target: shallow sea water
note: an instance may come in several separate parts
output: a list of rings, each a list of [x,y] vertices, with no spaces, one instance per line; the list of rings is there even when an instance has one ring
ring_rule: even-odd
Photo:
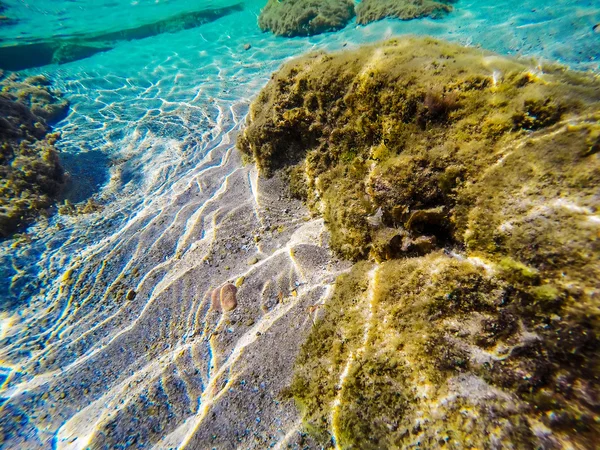
[[[27,74],[46,74],[71,103],[70,114],[55,127],[63,134],[59,146],[64,166],[72,177],[72,189],[64,195],[74,203],[93,197],[105,206],[101,213],[75,217],[55,215],[28,228],[29,241],[0,241],[0,423],[4,448],[123,448],[127,447],[250,448],[286,447],[298,429],[298,416],[292,404],[279,400],[276,392],[288,381],[298,343],[285,335],[305,335],[311,324],[306,308],[326,298],[336,275],[347,266],[329,256],[322,221],[308,218],[302,206],[291,201],[283,205],[252,167],[244,166],[234,144],[252,100],[283,61],[313,50],[338,50],[409,33],[430,35],[508,55],[530,56],[533,62],[554,60],[579,70],[600,71],[600,35],[591,29],[600,19],[600,4],[594,1],[521,1],[459,0],[453,13],[441,20],[383,21],[366,26],[349,25],[341,31],[307,38],[282,39],[260,31],[256,22],[263,0],[243,2],[243,8],[196,28],[118,43],[112,50],[70,63],[26,70]],[[201,9],[231,6],[237,2],[204,1],[10,1],[5,1],[18,24],[0,28],[0,46],[58,37],[110,32]],[[212,287],[245,276],[239,300],[255,307],[241,307],[232,324],[208,312]],[[255,229],[268,229],[260,244],[251,239]],[[319,256],[301,259],[302,247]],[[122,295],[132,288],[136,297],[126,302]],[[246,261],[258,254],[259,264],[249,265]],[[215,345],[209,338],[216,332],[220,337]],[[287,301],[273,301],[282,291]],[[281,232],[267,231],[279,224]]]

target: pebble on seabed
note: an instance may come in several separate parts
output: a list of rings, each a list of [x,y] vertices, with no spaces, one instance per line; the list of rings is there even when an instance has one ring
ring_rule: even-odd
[[[220,291],[220,301],[221,307],[223,311],[230,311],[234,310],[237,306],[237,301],[236,297],[237,289],[233,284],[228,283],[223,286]]]

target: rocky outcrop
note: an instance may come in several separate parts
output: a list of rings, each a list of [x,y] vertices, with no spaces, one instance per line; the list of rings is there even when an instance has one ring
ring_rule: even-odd
[[[258,21],[260,28],[264,31],[271,31],[276,35],[289,37],[296,36],[307,36],[340,29],[346,26],[349,21],[355,16],[354,3],[350,0],[287,0],[283,1],[277,0],[269,0],[260,15]]]
[[[357,23],[361,24],[365,24],[386,18],[395,18],[403,20],[407,20],[425,17],[439,18],[447,13],[452,11],[453,7],[450,5],[456,0],[442,0],[438,1],[428,0],[363,0],[356,6]]]
[[[65,116],[68,109],[68,103],[59,94],[50,89],[48,80],[41,76],[31,77],[21,81],[14,76],[10,76],[1,82],[0,109],[0,237],[8,237],[20,227],[47,211],[64,180],[62,168],[54,145],[59,138],[59,133],[51,133],[51,125]]]
[[[252,105],[245,130],[238,142],[240,150],[254,159],[263,176],[286,170],[292,190],[317,214],[322,214],[330,231],[332,248],[344,257],[359,260],[350,273],[338,279],[332,300],[327,304],[297,359],[295,379],[289,391],[302,409],[307,430],[324,441],[334,440],[343,448],[402,448],[414,445],[430,447],[590,448],[600,436],[597,368],[600,363],[600,199],[597,188],[600,182],[600,85],[595,77],[554,65],[514,59],[426,38],[405,38],[338,54],[313,54],[287,63],[271,80]]]

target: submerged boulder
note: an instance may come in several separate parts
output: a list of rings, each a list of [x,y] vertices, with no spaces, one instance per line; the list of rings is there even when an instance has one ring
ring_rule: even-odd
[[[571,125],[563,133],[588,135],[579,145],[594,147],[595,121],[600,101],[598,82],[593,76],[569,71],[560,66],[504,58],[480,49],[466,48],[428,38],[414,38],[395,40],[335,54],[311,54],[288,63],[274,76],[252,104],[245,130],[237,142],[240,150],[253,158],[262,174],[269,177],[275,170],[285,168],[288,173],[292,190],[317,212],[322,213],[330,227],[333,248],[345,257],[386,259],[373,250],[373,239],[383,228],[402,229],[411,237],[436,236],[439,244],[466,243],[465,234],[472,202],[483,185],[475,183],[516,145],[532,146],[544,132],[554,136],[559,128]],[[522,155],[533,164],[539,164],[539,156],[535,151]],[[579,149],[587,168],[593,150]],[[378,212],[382,226],[372,227],[370,218]],[[574,203],[583,195],[581,190],[571,190]],[[581,188],[594,189],[590,183]]]
[[[349,21],[355,16],[354,3],[350,0],[268,0],[258,19],[259,26],[264,31],[271,31],[276,35],[289,37],[296,36],[307,36],[340,29],[346,26]]]
[[[315,53],[290,62],[277,72],[252,105],[238,148],[253,158],[263,176],[283,170],[294,193],[325,218],[334,251],[361,262],[336,282],[335,294],[300,352],[290,393],[298,400],[308,431],[328,442],[332,437],[343,448],[402,448],[414,445],[429,447],[591,448],[600,437],[597,369],[600,365],[600,131],[600,84],[594,75],[570,71],[561,66],[507,58],[492,53],[415,36],[334,54]]]
[[[454,9],[451,5],[456,0],[442,0],[438,1],[430,0],[363,0],[356,6],[357,23],[361,24],[365,24],[387,18],[395,18],[403,20],[407,20],[425,17],[439,18]]]
[[[8,237],[20,227],[47,210],[65,179],[55,146],[60,134],[51,132],[50,124],[62,119],[67,114],[68,104],[59,93],[50,90],[48,80],[41,76],[31,77],[21,81],[13,75],[0,82],[1,91],[0,96],[0,237]]]

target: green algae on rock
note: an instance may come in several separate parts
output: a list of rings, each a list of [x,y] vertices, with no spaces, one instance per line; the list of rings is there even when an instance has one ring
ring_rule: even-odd
[[[307,36],[340,29],[346,26],[349,21],[355,16],[354,3],[350,0],[269,0],[259,16],[258,23],[260,28],[264,31],[271,31],[276,35],[289,37],[298,36]]]
[[[59,138],[59,133],[52,133],[49,125],[63,118],[68,109],[68,103],[57,93],[50,90],[48,81],[42,76],[30,77],[20,82],[14,74],[1,81],[0,104],[0,179],[0,237],[8,237],[20,227],[44,212],[53,203],[53,199],[64,180],[63,171],[54,145]]]
[[[253,157],[263,176],[285,169],[293,191],[326,220],[332,248],[345,257],[365,260],[337,280],[334,295],[301,350],[291,391],[300,406],[307,429],[327,443],[332,437],[340,448],[493,448],[495,444],[515,448],[591,448],[600,437],[600,380],[600,216],[600,82],[591,74],[572,72],[560,66],[506,58],[488,52],[424,38],[404,38],[337,54],[312,54],[290,62],[275,74],[251,107],[246,129],[237,143],[242,152]]]
[[[316,325],[300,353],[291,392],[299,402],[308,430],[326,442],[332,434],[339,447],[364,449],[421,447],[426,448],[494,448],[494,442],[506,448],[592,448],[598,437],[597,371],[599,359],[598,300],[565,286],[547,288],[543,299],[527,287],[509,282],[499,276],[493,263],[483,265],[478,259],[460,259],[437,252],[424,257],[388,261],[379,265],[357,264],[349,274],[339,277],[333,299],[326,305],[324,316]]]
[[[365,24],[387,18],[395,18],[403,20],[407,20],[425,17],[438,18],[453,10],[451,4],[456,0],[442,0],[438,1],[430,0],[363,0],[356,6],[357,23],[361,24]]]
[[[566,71],[560,67],[504,58],[479,49],[466,48],[426,38],[408,38],[337,54],[312,54],[286,64],[270,81],[252,105],[245,130],[237,143],[242,152],[253,157],[261,173],[268,176],[276,169],[287,167],[292,189],[331,224],[332,247],[344,256],[357,259],[369,255],[378,260],[400,255],[415,247],[414,239],[423,236],[435,237],[438,247],[453,242],[464,242],[465,222],[470,210],[467,206],[475,194],[470,186],[489,168],[501,160],[511,146],[520,145],[555,126],[559,128],[568,122],[577,123],[598,109],[600,94],[597,81],[591,76]],[[382,227],[374,227],[366,220],[381,208]],[[375,245],[374,240],[384,235],[390,236],[389,245]],[[581,122],[582,133],[594,133],[592,125]],[[526,152],[535,163],[538,156]]]

